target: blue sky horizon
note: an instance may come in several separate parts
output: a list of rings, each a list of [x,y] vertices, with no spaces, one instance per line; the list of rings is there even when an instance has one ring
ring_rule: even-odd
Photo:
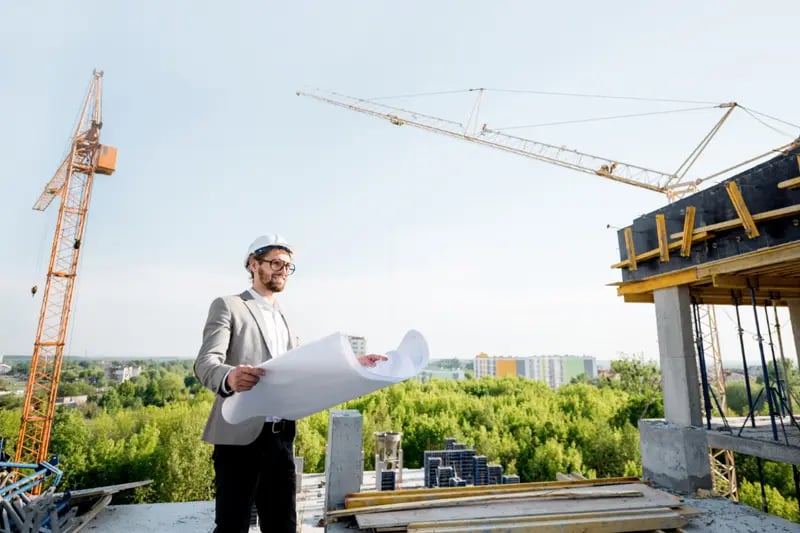
[[[391,351],[409,328],[423,332],[435,357],[471,358],[478,353],[522,355],[541,353],[586,354],[606,361],[622,353],[659,358],[653,305],[624,303],[609,284],[620,280],[616,229],[667,202],[662,195],[412,128],[397,128],[380,120],[297,96],[296,91],[318,88],[361,97],[387,97],[383,102],[462,122],[469,118],[475,95],[464,89],[488,86],[478,119],[509,133],[665,171],[674,171],[723,113],[702,102],[735,102],[782,120],[762,123],[738,109],[690,173],[700,177],[797,138],[800,113],[795,95],[800,75],[793,62],[798,2],[709,2],[702,11],[686,0],[663,5],[577,1],[543,5],[521,2],[356,3],[197,2],[114,4],[90,0],[80,9],[54,1],[0,6],[0,45],[12,52],[1,56],[0,141],[6,171],[0,175],[5,207],[0,213],[5,235],[0,251],[0,354],[28,354],[32,349],[42,295],[30,296],[32,284],[43,288],[58,201],[43,214],[30,209],[63,157],[81,100],[94,68],[105,71],[102,142],[119,148],[117,173],[95,178],[66,352],[90,357],[196,353],[208,307],[214,296],[243,292],[249,280],[240,262],[249,243],[261,233],[278,232],[298,246],[297,269],[280,298],[296,335],[307,342],[337,331],[366,336],[368,351]],[[725,361],[740,361],[733,310],[721,306],[717,312]],[[788,315],[782,309],[779,316],[787,358],[796,360]],[[743,313],[749,361],[757,360],[752,313]],[[556,96],[506,90],[635,97],[643,100]],[[592,118],[631,114],[639,117],[585,122]],[[410,98],[403,94],[451,93]]]

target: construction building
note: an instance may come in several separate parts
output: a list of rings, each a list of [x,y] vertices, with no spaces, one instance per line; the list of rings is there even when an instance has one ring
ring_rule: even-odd
[[[737,493],[733,452],[792,465],[797,480],[797,467],[800,463],[800,424],[792,409],[799,403],[786,378],[787,363],[776,318],[778,307],[788,307],[795,347],[800,339],[800,140],[774,152],[773,158],[722,182],[638,218],[618,232],[621,260],[611,267],[621,271],[622,281],[617,283],[617,293],[627,302],[654,304],[661,370],[665,419],[639,421],[644,478],[683,492],[712,488],[736,501]],[[712,316],[714,306],[729,306],[735,311],[745,382],[763,378],[765,398],[747,388],[749,411],[746,418],[726,418],[725,373],[717,356],[707,359],[709,353],[718,351],[713,343],[716,323],[702,318]],[[755,338],[744,338],[740,317],[743,313],[753,314],[757,334]],[[769,416],[757,416],[756,406],[759,400],[766,400]],[[757,375],[749,376],[751,365],[756,365]]]
[[[695,497],[703,490],[720,492],[713,464],[717,449],[793,465],[796,480],[800,457],[800,425],[793,409],[798,403],[776,361],[785,369],[784,354],[774,352],[769,312],[782,305],[789,308],[795,345],[800,347],[800,140],[771,152],[769,161],[640,217],[619,232],[620,261],[612,267],[621,271],[616,293],[627,302],[654,305],[663,383],[664,419],[639,421],[643,478],[588,480],[574,474],[541,485],[520,483],[484,463],[483,458],[455,441],[428,458],[428,473],[402,471],[403,490],[364,490],[363,420],[358,411],[330,411],[324,474],[312,479],[302,476],[298,509],[302,530],[351,531],[598,531],[672,530],[724,532],[797,531],[797,524],[731,503],[728,499]],[[107,507],[113,493],[148,481],[137,481],[122,487],[87,489],[58,497],[48,492],[30,505],[20,506],[20,494],[59,469],[46,462],[66,326],[86,210],[66,203],[86,197],[94,174],[111,174],[117,150],[99,144],[99,85],[92,85],[74,137],[73,148],[34,208],[44,210],[56,194],[64,192],[60,216],[69,231],[56,232],[32,361],[15,461],[36,467],[35,476],[2,484],[8,510],[26,509],[26,525],[43,523],[52,531],[75,530],[91,521],[94,532],[208,531],[214,502]],[[726,305],[754,313],[759,336],[742,343],[742,366],[748,383],[748,359],[757,361],[770,414],[756,417],[757,398],[748,394],[748,418],[715,417],[715,409],[725,414],[723,369],[707,369],[704,324],[709,323],[707,306]],[[547,382],[555,388],[579,375],[596,376],[594,358],[563,356],[511,358],[480,355],[475,358],[475,376],[522,376]],[[673,200],[702,181],[680,183],[683,175],[661,174],[539,143],[538,147],[573,156],[581,163],[569,167],[671,195]],[[499,144],[502,136],[483,128],[493,141],[454,133],[459,137],[533,157],[534,151],[525,143]],[[56,503],[64,510],[64,496],[88,510],[76,524],[57,520]],[[382,115],[394,125],[419,124],[424,117],[401,118],[395,113]],[[391,472],[402,448],[395,447],[385,461]],[[620,170],[655,176],[654,181],[639,181]],[[364,338],[353,337],[355,353],[366,353]],[[384,486],[374,475],[367,487]],[[468,476],[482,483],[466,487]],[[737,105],[725,103],[726,117]],[[84,112],[94,100],[94,114]],[[427,487],[435,476],[438,487]]]
[[[110,381],[121,384],[122,383],[140,375],[142,370],[141,366],[130,366],[126,365],[124,366],[108,366],[104,368],[105,377]]]
[[[461,369],[433,369],[427,368],[419,373],[417,377],[418,380],[424,382],[434,379],[451,379],[460,380],[466,377],[465,371]]]
[[[589,356],[555,355],[516,357],[509,357],[505,356],[493,357],[485,353],[481,353],[474,357],[474,374],[477,379],[488,376],[502,377],[507,376],[516,376],[544,382],[554,389],[568,383],[574,378],[583,375],[589,378],[597,378],[597,366],[595,358]]]

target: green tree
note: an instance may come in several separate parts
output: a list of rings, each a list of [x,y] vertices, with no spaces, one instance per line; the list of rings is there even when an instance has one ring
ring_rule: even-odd
[[[771,486],[765,485],[764,489],[768,512],[794,522],[800,522],[800,513],[798,513],[798,504],[796,498],[785,497],[777,490]],[[741,503],[745,504],[759,510],[763,510],[761,488],[759,484],[743,479],[739,484],[739,494]]]

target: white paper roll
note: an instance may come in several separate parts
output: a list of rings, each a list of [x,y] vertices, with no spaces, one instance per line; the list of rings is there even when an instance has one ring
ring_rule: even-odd
[[[428,346],[423,336],[417,330],[409,330],[397,348],[385,354],[390,360],[377,362],[376,367],[365,367],[360,364],[352,350],[347,335],[338,332],[313,342],[298,347],[258,366],[267,372],[251,390],[235,394],[223,400],[222,413],[227,422],[237,424],[253,417],[275,416],[291,420],[296,420],[418,375],[427,366],[429,355]]]

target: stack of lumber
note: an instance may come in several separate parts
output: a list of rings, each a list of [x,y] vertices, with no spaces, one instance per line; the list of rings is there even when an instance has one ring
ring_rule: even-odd
[[[684,505],[681,498],[654,488],[636,478],[611,478],[592,480],[563,476],[559,481],[499,485],[361,492],[347,495],[344,508],[328,511],[324,519],[326,523],[347,522],[367,531],[388,532],[441,533],[502,531],[519,533],[551,531],[566,532],[620,532],[674,530],[688,524],[687,517],[698,512]]]

